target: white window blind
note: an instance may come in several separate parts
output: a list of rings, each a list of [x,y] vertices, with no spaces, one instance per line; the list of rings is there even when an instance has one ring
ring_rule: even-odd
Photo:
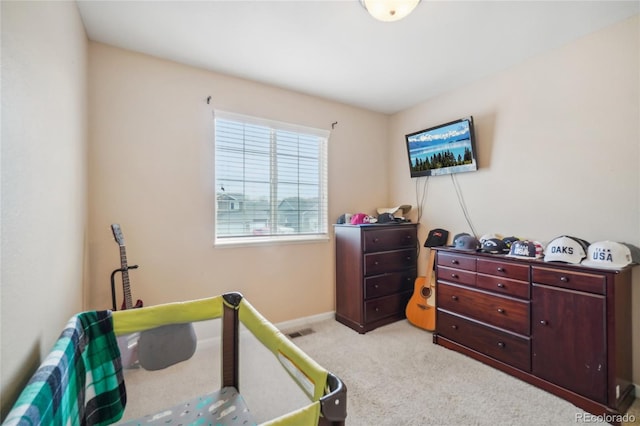
[[[327,239],[328,235],[327,204],[327,155],[328,131],[303,127],[225,112],[215,111],[215,177],[216,199],[215,238],[216,244],[263,242],[285,240]]]

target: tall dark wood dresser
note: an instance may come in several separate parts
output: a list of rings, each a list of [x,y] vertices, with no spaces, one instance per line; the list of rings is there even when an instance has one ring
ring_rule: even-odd
[[[400,224],[335,225],[336,259],[336,320],[362,334],[381,326],[405,318],[406,305],[412,294],[414,281],[417,275],[417,253],[418,247],[417,224],[402,223]]]

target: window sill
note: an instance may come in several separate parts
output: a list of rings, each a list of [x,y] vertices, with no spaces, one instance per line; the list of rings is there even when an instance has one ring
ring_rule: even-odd
[[[250,247],[270,245],[297,244],[307,244],[328,242],[330,238],[328,234],[324,234],[322,235],[312,235],[290,236],[268,237],[256,237],[228,238],[215,240],[214,245],[215,248],[239,247]]]

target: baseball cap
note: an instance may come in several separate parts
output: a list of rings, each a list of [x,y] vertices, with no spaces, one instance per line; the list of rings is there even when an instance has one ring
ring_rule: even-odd
[[[487,240],[492,239],[502,239],[502,236],[498,234],[492,233],[482,235],[479,239],[479,241],[481,244],[483,243]]]
[[[456,239],[454,244],[456,249],[474,251],[479,250],[480,246],[478,239],[470,235],[462,235]]]
[[[517,241],[514,241],[511,245],[509,253],[507,256],[516,258],[531,259],[535,259],[542,258],[544,250],[542,246],[539,242],[535,241],[525,240],[521,240]]]
[[[589,245],[586,259],[582,261],[582,265],[608,269],[620,269],[632,263],[632,258],[630,249],[625,245],[617,242],[609,241],[600,241]]]
[[[513,236],[509,236],[511,237],[507,237],[503,238],[503,242],[508,246],[506,247],[510,249],[510,248],[513,242],[521,240],[520,239],[520,238]]]
[[[583,240],[564,235],[556,238],[547,245],[545,252],[544,261],[547,262],[553,261],[566,263],[579,264],[587,256],[588,244]]]
[[[385,207],[377,208],[377,213],[379,214],[388,213],[393,215],[400,210],[401,210],[403,215],[404,215],[413,208],[412,207],[411,205],[398,205],[400,206],[390,207]]]
[[[509,248],[507,248],[506,243],[502,240],[498,238],[490,238],[482,242],[481,245],[480,251],[488,253],[497,254],[504,254],[509,252]]]
[[[620,244],[622,244],[628,247],[630,251],[632,260],[632,263],[636,264],[640,264],[640,248],[632,244],[623,242]]]
[[[396,218],[390,213],[381,213],[383,214],[379,214],[377,219],[377,223],[389,223],[396,222]]]
[[[351,224],[354,225],[361,224],[370,223],[370,217],[364,213],[357,213],[352,216],[351,220]]]
[[[449,231],[442,229],[432,229],[429,233],[427,238],[424,244],[424,247],[433,247],[442,246],[446,245],[448,239]]]
[[[454,236],[453,241],[453,245],[455,246],[459,238],[465,236],[469,236],[470,234],[463,232],[464,233],[459,233]]]

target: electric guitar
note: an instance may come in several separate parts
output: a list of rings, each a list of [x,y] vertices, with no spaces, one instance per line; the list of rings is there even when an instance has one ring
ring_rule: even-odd
[[[411,324],[429,331],[435,331],[436,315],[435,299],[436,295],[435,286],[432,282],[435,257],[435,251],[430,248],[430,253],[426,277],[417,277],[414,283],[414,291],[406,307],[406,315],[407,319]]]
[[[135,305],[133,305],[131,293],[125,244],[123,235],[119,224],[112,224],[111,227],[114,237],[119,246],[121,268],[120,270],[122,275],[124,299],[120,310],[137,308],[141,308],[143,304],[142,300],[138,299]],[[133,333],[127,335],[119,336],[117,340],[120,351],[122,364],[123,368],[133,368],[137,367],[139,363],[138,358],[138,342],[140,337],[140,333]]]
[[[124,237],[119,224],[112,224],[111,226],[114,237],[119,246],[121,269],[123,285],[123,289],[124,299],[121,308],[121,310],[144,307],[142,300],[138,299],[135,305],[133,305],[130,287],[127,259]]]
[[[190,358],[195,352],[197,341],[196,335],[192,323],[181,323],[177,324],[171,324],[144,331],[140,333],[133,333],[117,337],[118,346],[120,350],[122,366],[126,368],[136,368],[141,367],[147,370],[159,370]],[[128,269],[134,269],[128,265],[124,238],[120,227],[117,223],[111,225],[115,240],[119,245],[124,298],[121,309],[128,309],[143,308],[143,301],[138,299],[135,305],[133,305],[130,287]]]

